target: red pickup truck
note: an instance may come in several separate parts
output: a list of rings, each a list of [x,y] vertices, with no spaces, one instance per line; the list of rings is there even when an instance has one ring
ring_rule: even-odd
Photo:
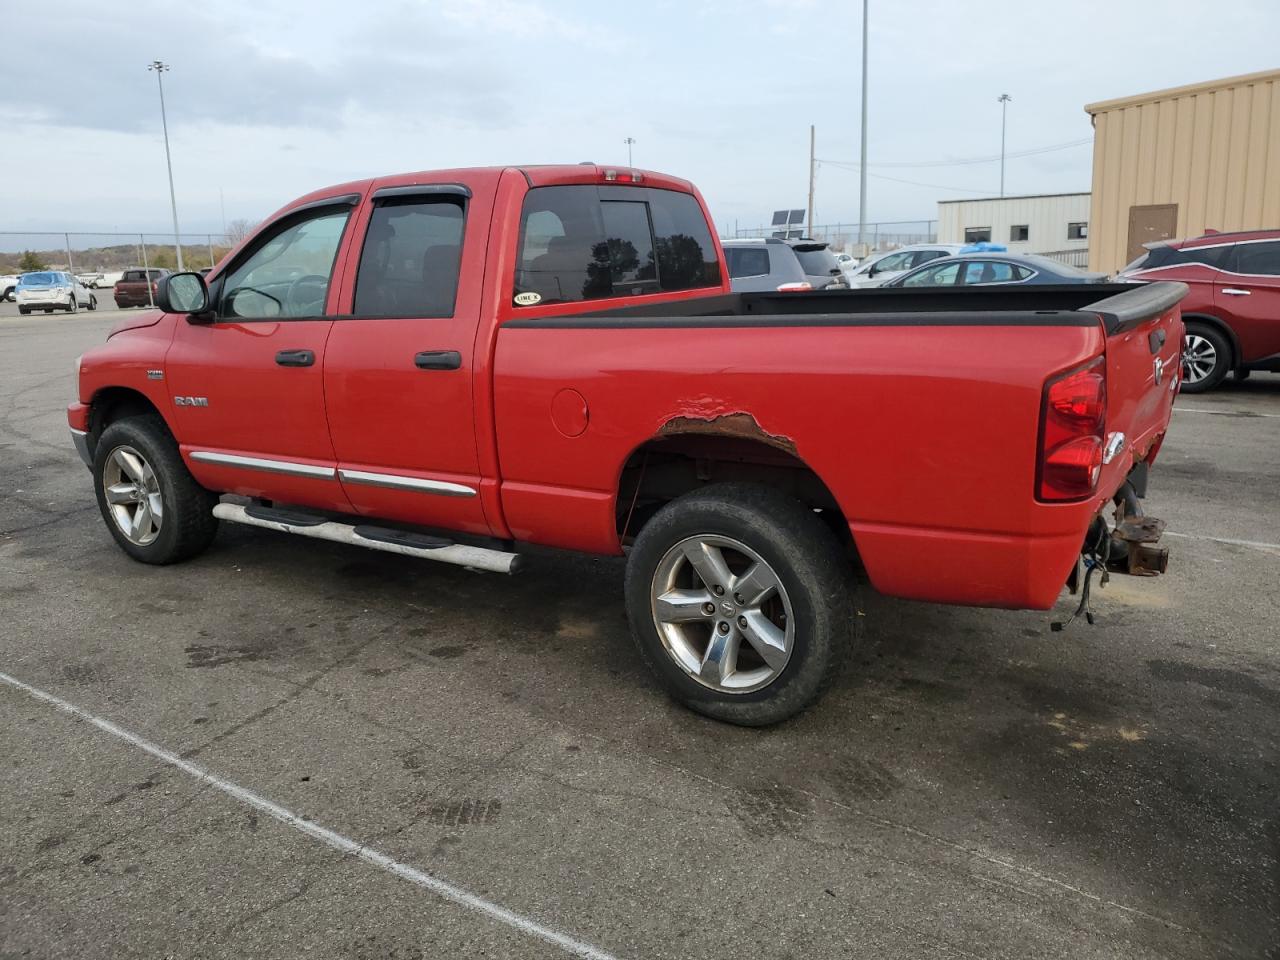
[[[1179,380],[1181,284],[733,294],[703,200],[689,182],[656,173],[581,165],[449,170],[353,182],[302,197],[270,218],[207,277],[176,273],[159,281],[156,310],[132,316],[79,360],[79,392],[68,419],[110,533],[127,554],[145,563],[173,563],[208,547],[219,519],[506,573],[518,569],[521,543],[628,557],[625,599],[638,651],[667,691],[690,707],[736,724],[771,724],[807,707],[834,677],[854,634],[853,571],[858,567],[883,594],[938,602],[1046,610],[1116,543],[1138,573],[1162,567],[1157,521],[1142,518],[1139,500],[1168,425]]]

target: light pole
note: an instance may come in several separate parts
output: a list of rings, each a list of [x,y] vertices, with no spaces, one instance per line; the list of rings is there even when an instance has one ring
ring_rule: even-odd
[[[867,116],[868,94],[868,12],[869,0],[863,0],[862,53],[861,116],[860,188],[859,201],[859,233],[858,238],[860,247],[865,245],[867,183]]]
[[[628,149],[628,168],[633,167],[632,158],[632,147],[635,142],[637,142],[635,138],[631,137],[626,137],[624,141]]]
[[[1005,158],[1006,126],[1007,104],[1012,98],[1008,93],[1003,93],[999,96],[998,101],[1002,107],[1001,148],[1000,179],[1000,196],[1003,197],[1005,192]]]
[[[184,268],[183,259],[178,222],[168,135],[163,91],[162,74],[171,68],[158,59],[147,65],[147,70],[156,72],[159,89],[166,157],[170,190],[177,268],[181,272]]]

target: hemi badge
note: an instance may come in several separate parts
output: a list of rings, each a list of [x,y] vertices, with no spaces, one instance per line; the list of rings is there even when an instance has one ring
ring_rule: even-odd
[[[1109,436],[1103,452],[1103,464],[1109,464],[1122,450],[1126,440],[1124,432],[1116,432]]]
[[[148,369],[145,374],[149,380],[164,380],[164,374],[163,370],[155,369]]]

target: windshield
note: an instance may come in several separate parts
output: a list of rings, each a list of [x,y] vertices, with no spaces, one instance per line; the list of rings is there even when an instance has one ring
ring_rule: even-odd
[[[59,275],[54,273],[32,273],[21,276],[19,283],[25,286],[31,286],[50,285],[59,281]]]

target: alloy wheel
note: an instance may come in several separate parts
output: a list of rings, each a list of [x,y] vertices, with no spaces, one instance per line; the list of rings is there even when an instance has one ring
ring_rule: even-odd
[[[131,542],[141,547],[153,542],[159,534],[163,520],[163,504],[158,478],[147,460],[133,446],[121,445],[112,450],[103,467],[102,484],[111,515],[119,530]]]
[[[1194,333],[1187,333],[1184,338],[1183,363],[1183,378],[1186,383],[1195,384],[1205,380],[1214,370],[1218,362],[1217,350],[1207,338]]]
[[[740,694],[758,690],[773,682],[784,671],[794,647],[795,629],[791,602],[778,574],[758,553],[739,541],[718,535],[705,534],[689,537],[672,546],[659,562],[652,582],[651,603],[653,619],[667,653],[681,669],[700,684],[722,693]]]

